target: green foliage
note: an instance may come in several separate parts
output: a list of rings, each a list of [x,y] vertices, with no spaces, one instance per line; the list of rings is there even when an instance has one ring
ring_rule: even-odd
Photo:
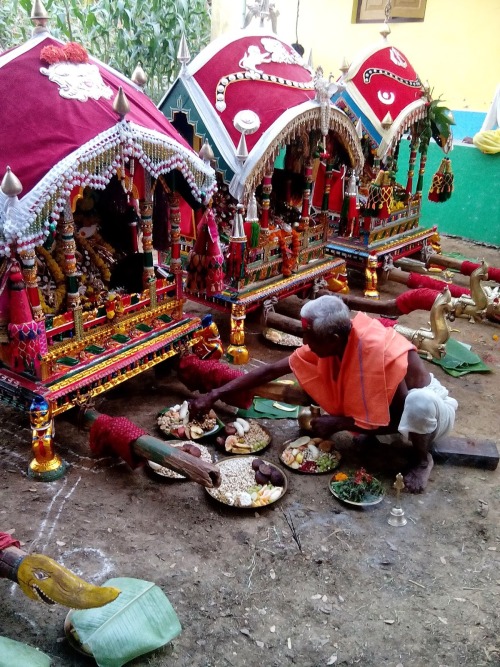
[[[450,109],[442,104],[441,98],[430,101],[427,108],[427,116],[420,124],[420,142],[419,153],[426,153],[432,136],[439,146],[443,147],[450,136],[451,132],[451,125],[455,124],[454,118]]]
[[[115,68],[127,76],[131,75],[137,64],[141,64],[148,76],[146,92],[157,102],[172,83],[178,72],[177,51],[183,31],[193,57],[210,41],[210,18],[207,0],[43,0],[50,18],[48,26],[52,34],[61,40],[76,41],[85,46],[91,55]],[[0,51],[15,46],[26,40],[31,33],[32,28],[29,18],[33,0],[2,0],[0,8]]]

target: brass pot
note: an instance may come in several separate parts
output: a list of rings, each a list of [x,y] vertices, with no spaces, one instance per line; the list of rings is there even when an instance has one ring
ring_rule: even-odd
[[[311,422],[313,418],[319,417],[321,413],[320,408],[318,405],[311,404],[309,407],[304,407],[300,409],[298,416],[298,420],[299,426],[301,431],[308,432],[312,432]]]

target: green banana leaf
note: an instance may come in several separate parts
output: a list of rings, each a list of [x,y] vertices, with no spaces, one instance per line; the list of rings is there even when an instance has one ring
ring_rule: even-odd
[[[432,359],[433,363],[442,367],[445,372],[454,377],[458,377],[473,372],[490,372],[491,370],[481,359],[481,358],[462,343],[450,337],[446,344],[446,355],[440,359]]]
[[[103,607],[83,610],[72,610],[67,618],[83,648],[89,650],[100,667],[118,667],[139,656],[165,645],[180,634],[181,626],[173,607],[161,589],[151,582],[130,578],[115,578],[108,581],[103,585],[117,587],[122,592],[114,601]]]
[[[244,418],[269,419],[293,419],[298,417],[299,410],[299,406],[295,406],[279,401],[257,397],[255,397],[252,405],[248,410],[239,409],[237,415]],[[274,402],[285,407],[293,408],[293,410],[282,410],[274,406]]]
[[[50,667],[51,661],[50,657],[46,654],[34,648],[20,642],[3,637],[0,637],[0,667]]]

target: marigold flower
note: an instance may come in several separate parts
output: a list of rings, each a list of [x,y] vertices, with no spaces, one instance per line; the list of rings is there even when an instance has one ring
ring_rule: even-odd
[[[348,475],[342,472],[338,472],[334,477],[334,480],[338,482],[340,481],[344,481],[348,479]]]
[[[44,61],[50,65],[60,62],[65,61],[66,57],[64,52],[62,48],[54,45],[50,45],[43,48],[40,53],[40,60]]]
[[[69,42],[63,46],[63,50],[65,57],[68,62],[77,63],[87,63],[89,58],[87,52],[83,46],[75,42]]]

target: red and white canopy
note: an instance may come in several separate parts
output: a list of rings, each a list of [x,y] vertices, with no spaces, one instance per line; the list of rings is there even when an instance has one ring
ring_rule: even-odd
[[[95,59],[81,57],[82,47],[64,44],[43,32],[21,46],[0,55],[0,177],[6,173],[7,165],[22,183],[23,190],[18,199],[0,194],[0,255],[9,255],[13,244],[18,251],[39,244],[45,238],[51,219],[55,219],[63,209],[73,188],[88,185],[102,189],[121,166],[127,167],[132,156],[154,177],[178,169],[183,175],[196,199],[200,201],[210,198],[216,187],[214,170],[199,158],[148,97],[126,77]],[[130,110],[122,121],[112,106],[120,86],[130,103]]]
[[[414,68],[404,54],[393,46],[385,43],[381,46],[377,45],[357,57],[350,66],[345,76],[339,79],[340,89],[333,95],[332,102],[345,111],[355,123],[359,117],[377,147],[377,153],[381,158],[417,119],[425,117],[427,101],[426,92]]]
[[[272,33],[262,30],[224,36],[212,42],[181,72],[179,79],[183,84],[190,99],[219,152],[234,174],[229,188],[232,195],[242,201],[257,185],[284,145],[303,131],[320,128],[322,105],[318,98],[313,74],[295,50]],[[361,147],[353,125],[344,113],[333,107],[327,99],[329,114],[329,128],[337,131],[354,166],[361,166],[363,162]],[[239,160],[237,155],[243,133],[248,154],[244,160]],[[167,94],[159,106],[165,111]],[[175,84],[170,97],[177,94]],[[173,109],[176,99],[170,101]]]

